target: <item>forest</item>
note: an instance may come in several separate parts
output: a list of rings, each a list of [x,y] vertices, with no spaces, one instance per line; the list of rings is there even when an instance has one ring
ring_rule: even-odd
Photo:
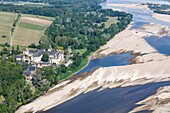
[[[17,107],[18,106],[25,103],[29,101],[33,96],[31,92],[30,86],[27,84],[24,75],[21,73],[23,73],[23,69],[21,65],[18,65],[14,63],[6,61],[1,61],[0,64],[0,98],[0,113],[13,113]]]
[[[7,54],[7,57],[2,57],[0,65],[0,70],[4,70],[0,72],[0,97],[2,98],[0,102],[0,113],[10,113],[14,112],[17,107],[30,101],[36,97],[41,95],[46,92],[49,88],[66,79],[72,75],[86,65],[88,60],[88,56],[93,52],[97,50],[101,46],[105,44],[109,40],[115,36],[116,34],[125,29],[132,19],[132,15],[127,13],[123,12],[114,11],[110,9],[104,9],[98,4],[102,2],[102,0],[70,0],[72,1],[64,0],[51,0],[47,1],[52,5],[51,6],[37,7],[17,6],[10,4],[0,4],[0,11],[14,12],[18,13],[31,14],[55,17],[55,20],[52,24],[46,31],[46,35],[49,41],[41,43],[37,48],[42,48],[47,49],[51,45],[54,50],[60,47],[67,53],[68,46],[71,46],[72,51],[73,51],[70,59],[74,62],[69,68],[62,65],[59,67],[46,67],[37,69],[37,70],[33,76],[32,82],[33,86],[30,87],[26,82],[25,78],[23,75],[23,70],[21,65],[16,63],[14,59],[13,60],[13,55],[20,53],[18,48],[13,50],[12,52],[4,48],[3,52],[0,53],[2,55]],[[112,23],[107,27],[105,23],[110,19],[108,18],[116,18],[116,23]],[[8,58],[7,62],[6,58]]]

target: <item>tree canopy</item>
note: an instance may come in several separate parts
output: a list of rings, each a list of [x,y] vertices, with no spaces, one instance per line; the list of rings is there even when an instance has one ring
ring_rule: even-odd
[[[49,60],[49,55],[47,54],[43,54],[41,61],[48,62]]]

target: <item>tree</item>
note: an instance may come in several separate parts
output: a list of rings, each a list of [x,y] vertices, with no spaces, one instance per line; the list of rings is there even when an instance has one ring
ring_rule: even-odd
[[[41,60],[41,61],[46,62],[50,61],[49,60],[49,55],[47,54],[43,54],[43,56]]]
[[[19,52],[20,49],[18,44],[17,47],[16,51]]]
[[[31,48],[37,48],[35,44],[33,42],[32,44],[27,47]]]

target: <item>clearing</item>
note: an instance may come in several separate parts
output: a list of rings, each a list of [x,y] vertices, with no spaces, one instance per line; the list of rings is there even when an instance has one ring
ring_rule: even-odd
[[[111,24],[116,24],[118,22],[118,18],[116,17],[108,17],[107,23],[106,21],[105,23],[105,27],[108,28],[109,28]]]

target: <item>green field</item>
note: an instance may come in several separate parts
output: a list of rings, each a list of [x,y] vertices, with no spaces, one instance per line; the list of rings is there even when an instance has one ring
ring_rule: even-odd
[[[14,13],[0,12],[0,44],[8,43],[10,40],[11,29],[14,21],[16,18],[17,14]]]
[[[37,18],[45,20],[54,21],[56,19],[53,17],[40,16],[27,14],[22,14],[23,17],[28,17]]]
[[[21,17],[20,22],[14,34],[14,39],[13,43],[14,45],[27,46],[33,43],[38,44],[39,44],[39,42],[42,36],[44,36],[44,33],[47,28],[48,27],[49,27],[53,20],[53,18],[49,17],[40,16],[34,15],[30,15],[22,14]]]
[[[13,33],[11,32],[13,25],[13,24],[16,19],[18,14],[14,13],[2,12],[0,12],[0,44],[2,44],[6,43],[14,45],[27,46],[33,43],[38,44],[40,40],[41,37],[45,35],[44,34],[45,31],[50,25],[54,19],[55,18],[50,17],[40,16],[35,15],[31,15],[21,14],[21,16],[18,21],[15,28]],[[11,35],[12,34],[14,35]]]
[[[44,26],[37,25],[28,23],[20,22],[19,27],[21,27],[29,29],[38,30],[42,31],[46,29],[46,27]]]

